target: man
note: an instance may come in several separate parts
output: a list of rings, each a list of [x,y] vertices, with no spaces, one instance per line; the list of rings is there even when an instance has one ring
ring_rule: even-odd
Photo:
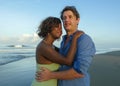
[[[95,49],[94,43],[93,42],[91,38],[86,34],[82,34],[78,39],[77,44],[77,49],[72,66],[62,65],[61,66],[59,70],[60,71],[54,72],[52,72],[48,70],[45,68],[41,69],[44,71],[40,73],[40,77],[41,77],[40,81],[42,81],[52,79],[59,79],[58,84],[58,86],[90,86],[90,80],[88,70],[91,63],[96,50]],[[62,18],[64,28],[66,32],[66,34],[67,35],[63,36],[63,39],[61,43],[60,50],[59,52],[63,55],[66,56],[67,52],[68,52],[69,48],[71,45],[71,41],[75,32],[78,30],[78,25],[80,20],[80,16],[78,12],[74,6],[67,6],[62,10],[61,15],[61,20]]]

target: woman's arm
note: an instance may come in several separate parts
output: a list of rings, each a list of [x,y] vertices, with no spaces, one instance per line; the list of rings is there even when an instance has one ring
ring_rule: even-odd
[[[59,52],[59,48],[54,45],[54,49],[58,52]]]
[[[39,52],[41,52],[42,56],[43,56],[47,59],[55,63],[63,64],[67,65],[71,65],[74,58],[74,55],[76,51],[77,43],[77,38],[82,34],[84,33],[80,31],[78,31],[74,36],[72,40],[72,43],[69,50],[67,55],[65,56],[63,56],[54,50],[52,47],[45,44],[42,44]]]

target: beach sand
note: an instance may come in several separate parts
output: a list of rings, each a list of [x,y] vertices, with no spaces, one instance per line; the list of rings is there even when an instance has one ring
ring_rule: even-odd
[[[89,72],[90,70],[91,78],[91,86],[120,86],[120,51],[117,51],[108,53],[104,54],[96,55],[95,56],[92,63]],[[34,77],[35,71],[35,59],[33,56],[32,58],[28,58],[24,59],[14,62],[4,65],[0,66],[0,86],[30,86]]]
[[[92,64],[90,68],[91,78],[91,86],[120,86],[120,51],[114,51],[112,52],[106,53],[104,54],[96,55],[93,60]]]

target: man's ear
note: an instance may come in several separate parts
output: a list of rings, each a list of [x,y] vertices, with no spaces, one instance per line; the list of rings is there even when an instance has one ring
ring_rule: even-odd
[[[77,26],[79,24],[80,20],[80,18],[77,18]]]

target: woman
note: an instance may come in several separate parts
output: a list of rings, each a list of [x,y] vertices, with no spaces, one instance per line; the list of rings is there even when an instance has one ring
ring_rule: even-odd
[[[76,50],[77,42],[77,38],[83,33],[81,32],[77,32],[74,36],[74,40],[73,38],[71,46],[67,55],[65,56],[60,55],[56,50],[58,50],[57,48],[53,46],[54,41],[57,39],[59,39],[62,34],[62,25],[60,19],[55,17],[49,17],[44,20],[43,20],[38,29],[38,33],[39,37],[42,37],[43,39],[38,45],[36,49],[36,61],[37,65],[36,63],[37,70],[35,71],[40,71],[41,66],[42,67],[45,67],[51,70],[52,71],[57,71],[59,67],[59,64],[71,65],[74,58],[74,55]],[[40,82],[36,80],[33,81],[32,86],[57,86],[57,81],[56,79],[52,79],[47,81],[41,82]]]

